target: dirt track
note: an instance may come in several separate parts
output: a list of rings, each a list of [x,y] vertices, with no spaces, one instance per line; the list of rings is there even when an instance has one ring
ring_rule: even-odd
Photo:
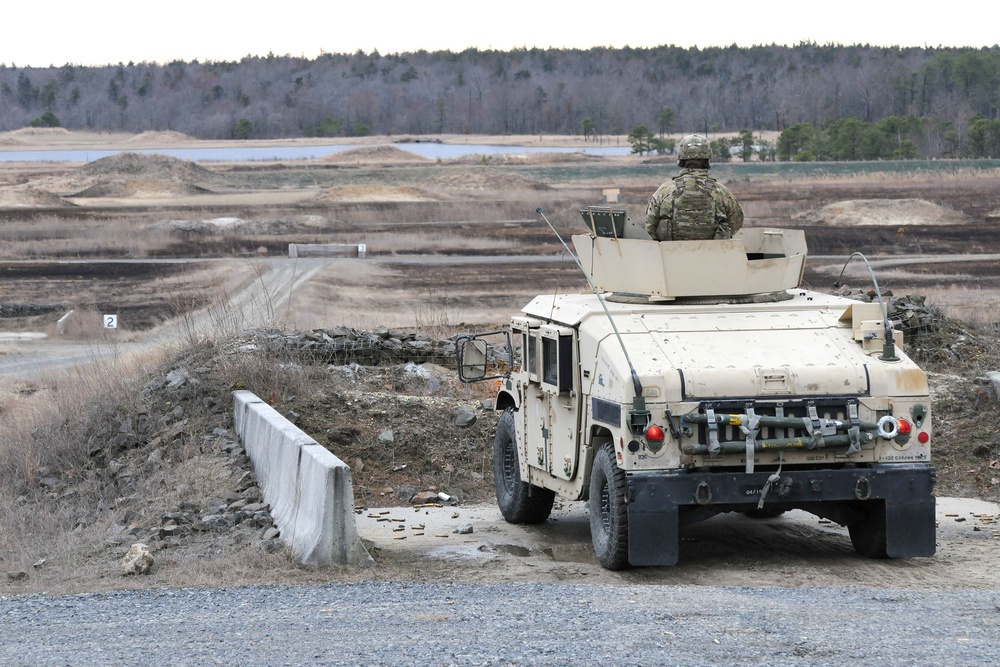
[[[418,511],[408,508],[366,508],[358,517],[359,534],[374,545],[372,551],[380,562],[417,581],[585,581],[589,583],[633,583],[771,587],[825,587],[882,586],[890,588],[996,588],[996,566],[1000,557],[1000,505],[967,499],[939,498],[937,554],[932,558],[874,561],[855,555],[846,529],[802,511],[793,511],[775,519],[751,519],[738,514],[727,514],[681,529],[680,563],[671,568],[643,568],[612,573],[600,567],[593,554],[585,503],[561,503],[548,522],[538,526],[517,526],[505,523],[493,504],[422,509]],[[461,535],[452,531],[463,525],[472,525],[474,533]]]

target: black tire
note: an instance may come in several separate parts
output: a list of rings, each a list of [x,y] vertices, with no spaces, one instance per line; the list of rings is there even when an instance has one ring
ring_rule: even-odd
[[[625,501],[625,472],[617,466],[614,446],[609,442],[598,450],[592,468],[589,495],[589,510],[592,541],[597,559],[603,567],[610,570],[620,570],[628,567],[628,526],[627,507]]]
[[[887,558],[887,544],[886,513],[883,503],[874,503],[863,520],[848,524],[849,535],[856,552],[860,555],[871,558],[882,559]]]
[[[507,409],[499,420],[495,436],[493,458],[493,469],[496,498],[501,513],[507,522],[517,524],[537,524],[546,521],[553,507],[555,495],[553,491],[545,489],[523,482],[521,479],[514,423],[514,414],[512,409]]]

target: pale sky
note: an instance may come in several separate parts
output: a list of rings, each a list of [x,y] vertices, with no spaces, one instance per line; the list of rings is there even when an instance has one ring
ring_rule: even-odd
[[[320,54],[378,50],[383,55],[417,50],[510,49],[524,47],[588,48],[592,47],[711,46],[816,43],[916,46],[992,46],[1000,42],[991,2],[953,2],[921,10],[918,2],[838,0],[827,2],[781,2],[774,0],[720,0],[690,4],[698,10],[685,12],[677,0],[613,0],[609,2],[555,2],[551,0],[503,0],[499,2],[367,0],[241,0],[172,0],[168,2],[133,0],[47,0],[36,5],[26,2],[6,2],[0,17],[4,29],[0,44],[0,63],[10,66],[89,65],[148,62],[237,60],[247,55],[292,55],[313,58]]]

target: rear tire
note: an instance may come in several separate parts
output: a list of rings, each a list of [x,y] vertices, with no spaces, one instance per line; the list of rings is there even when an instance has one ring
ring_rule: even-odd
[[[625,473],[617,465],[614,446],[608,442],[597,452],[591,474],[589,502],[589,510],[592,541],[597,559],[604,568],[611,570],[620,570],[628,567],[628,519],[624,493],[625,489]]]
[[[495,436],[493,458],[493,470],[496,496],[499,509],[507,522],[517,524],[537,524],[546,521],[553,507],[555,495],[553,491],[545,489],[523,482],[521,478],[513,410],[508,408],[499,419]]]

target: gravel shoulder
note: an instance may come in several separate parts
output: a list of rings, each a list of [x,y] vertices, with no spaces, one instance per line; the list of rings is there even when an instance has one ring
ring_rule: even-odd
[[[885,587],[793,589],[744,587],[565,585],[522,583],[488,585],[371,583],[299,587],[276,586],[194,590],[138,591],[63,597],[0,598],[4,632],[0,639],[0,662],[6,665],[99,665],[131,663],[139,656],[152,664],[327,665],[598,665],[712,664],[717,665],[984,665],[1000,661],[1000,645],[995,641],[1000,597],[996,591],[914,591]]]

